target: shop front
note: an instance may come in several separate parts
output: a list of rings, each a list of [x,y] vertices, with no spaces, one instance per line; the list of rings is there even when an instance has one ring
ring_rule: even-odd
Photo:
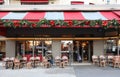
[[[0,38],[0,40],[5,42],[4,47],[5,45],[5,50],[6,57],[14,57],[18,55],[30,57],[31,56],[40,56],[42,57],[47,55],[48,53],[53,55],[53,57],[59,56],[63,56],[64,55],[68,57],[70,63],[71,62],[90,62],[92,57],[92,55],[99,55],[112,53],[113,55],[113,51],[107,51],[110,47],[110,45],[115,49],[115,51],[114,55],[117,55],[116,51],[118,51],[117,46],[117,42],[112,44],[111,45],[110,43],[108,47],[108,42],[112,40],[119,41],[117,40],[119,33],[119,21],[118,23],[119,17],[115,13],[115,12],[110,11],[102,12],[104,11],[98,12],[87,12],[89,11],[84,12],[80,12],[76,11],[72,12],[67,11],[63,12],[57,12],[54,11],[50,12],[4,12],[0,12],[1,21],[1,28],[5,28],[5,38]],[[107,14],[111,15],[111,17],[110,18]]]

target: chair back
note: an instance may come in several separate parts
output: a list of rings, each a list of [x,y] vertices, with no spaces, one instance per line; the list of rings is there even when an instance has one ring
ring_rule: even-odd
[[[11,57],[10,60],[13,61],[14,61],[15,57]]]
[[[22,59],[27,61],[27,57],[22,57],[24,58]]]
[[[3,59],[3,61],[7,61],[11,59],[8,57],[7,57]]]
[[[35,57],[35,59],[40,61],[40,57],[36,56],[38,57]]]

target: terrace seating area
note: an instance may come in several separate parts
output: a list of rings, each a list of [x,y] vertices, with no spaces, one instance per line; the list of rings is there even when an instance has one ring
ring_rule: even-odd
[[[54,60],[47,56],[41,57],[43,56],[33,56],[35,57],[31,56],[23,56],[22,58],[12,57],[7,57],[3,58],[3,59],[2,63],[4,64],[2,64],[4,68],[8,69],[10,69],[8,68],[13,69],[28,68],[29,69],[37,67],[41,67],[48,68],[52,67],[52,66],[54,62],[51,60]],[[58,64],[56,64],[54,65],[61,68],[63,68],[68,65],[68,60],[67,56],[64,56],[60,58],[59,57]],[[56,63],[56,57],[55,59],[55,63]]]
[[[47,0],[20,0],[20,3],[23,4],[48,4],[49,1]]]
[[[97,65],[101,67],[110,66],[114,67],[114,68],[118,67],[116,68],[120,68],[120,56],[116,55],[115,56],[111,55],[106,56],[102,55],[98,56],[94,55],[92,57],[92,61],[94,65]]]

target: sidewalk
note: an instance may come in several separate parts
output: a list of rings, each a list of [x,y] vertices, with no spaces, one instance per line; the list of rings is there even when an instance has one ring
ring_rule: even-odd
[[[19,69],[13,69],[15,70],[9,69],[5,69],[4,67],[0,66],[0,77],[118,77],[120,76],[119,72],[120,74],[120,68],[114,68],[109,66],[101,67],[90,64],[88,65],[85,63],[81,63],[80,65],[78,64],[74,64],[70,66],[68,66],[64,68],[60,68],[56,66],[52,66],[52,68],[48,68],[40,67],[29,69],[25,68]]]
[[[120,77],[120,68],[114,68],[109,66],[101,67],[93,65],[83,65],[79,66],[73,66],[75,71],[76,77]]]
[[[29,69],[25,68],[19,69],[13,69],[15,70],[10,69],[6,69],[2,67],[0,67],[0,77],[77,77],[75,75],[74,68],[72,67],[68,67],[70,66],[63,68],[61,68],[54,66],[51,68],[46,68],[40,67]]]

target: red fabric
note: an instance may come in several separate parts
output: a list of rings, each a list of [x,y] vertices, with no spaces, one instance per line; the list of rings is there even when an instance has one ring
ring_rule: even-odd
[[[23,3],[48,3],[48,0],[20,0],[22,4]]]
[[[0,0],[0,4],[5,2],[4,1],[4,0]]]
[[[40,62],[42,62],[42,54],[37,55],[40,57]]]
[[[85,2],[77,1],[71,1],[71,4],[74,5],[83,5],[84,3]]]
[[[0,12],[0,18],[1,18],[7,15],[9,12]]]
[[[27,61],[29,61],[31,56],[32,55],[27,54],[29,55],[25,55],[26,58],[27,56]]]
[[[120,17],[120,11],[114,11],[115,14]]]
[[[36,20],[37,21],[44,18],[45,14],[45,12],[28,12],[28,14],[22,19],[30,20],[34,20],[35,21]]]
[[[64,12],[64,20],[85,20],[84,16],[80,13],[82,12]]]
[[[119,20],[120,18],[111,11],[109,12],[110,11],[106,12],[100,12],[101,14],[109,20],[110,20],[114,19]]]

